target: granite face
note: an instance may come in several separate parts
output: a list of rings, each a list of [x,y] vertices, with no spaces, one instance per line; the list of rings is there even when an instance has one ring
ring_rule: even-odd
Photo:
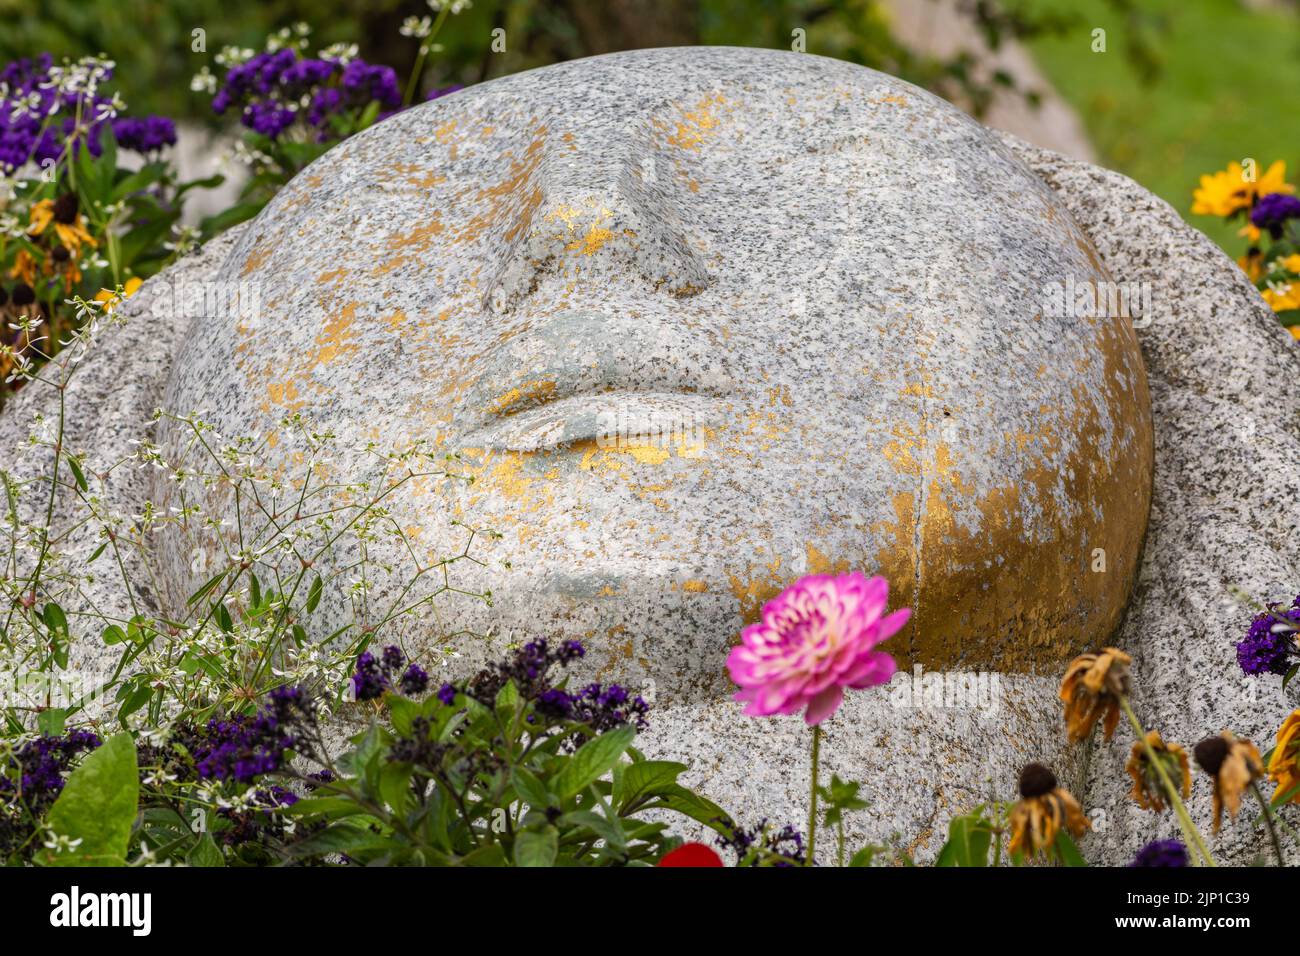
[[[1151,439],[1146,385],[1136,341],[1126,320],[1048,312],[1044,291],[1056,282],[1103,283],[1107,275],[1055,196],[985,130],[946,103],[887,76],[826,58],[759,50],[643,51],[584,60],[497,80],[401,115],[342,145],[285,188],[240,238],[214,281],[257,284],[263,314],[197,323],[177,361],[163,404],[202,412],[220,433],[274,441],[288,472],[299,450],[284,440],[283,417],[299,412],[347,446],[409,447],[417,442],[459,457],[460,480],[431,481],[390,504],[415,553],[432,558],[450,550],[457,521],[501,533],[477,554],[487,564],[461,584],[495,593],[495,607],[457,606],[458,627],[519,635],[542,631],[587,639],[597,671],[655,685],[664,700],[698,702],[726,696],[722,659],[740,627],[791,580],[807,572],[866,568],[886,573],[916,621],[893,645],[905,664],[1047,672],[1113,631],[1123,610],[1145,527]],[[217,541],[186,541],[170,564],[178,598],[203,582],[189,570],[194,546],[217,554]],[[370,464],[365,452],[335,460],[336,471],[355,474]],[[169,430],[161,442],[173,454],[187,436]],[[177,505],[166,482],[156,488],[160,505]]]
[[[916,623],[887,646],[908,669],[890,688],[850,695],[823,738],[825,772],[861,780],[874,809],[856,822],[853,837],[881,842],[896,834],[923,860],[938,850],[949,817],[989,798],[1010,796],[1021,763],[1043,759],[1082,797],[1098,828],[1084,849],[1102,862],[1124,863],[1135,846],[1175,828],[1127,804],[1122,747],[1067,748],[1055,694],[1062,662],[1078,649],[1113,639],[1137,657],[1138,706],[1147,722],[1186,744],[1225,725],[1261,741],[1285,710],[1235,676],[1232,643],[1249,616],[1226,588],[1277,598],[1293,587],[1296,476],[1286,465],[1300,402],[1271,384],[1296,377],[1293,348],[1239,269],[1164,204],[1125,178],[994,136],[925,92],[873,71],[805,54],[700,48],[611,55],[505,78],[401,114],[338,147],[292,182],[260,217],[149,283],[123,308],[127,327],[108,330],[71,391],[72,443],[107,461],[131,438],[154,439],[175,456],[184,436],[146,424],[154,405],[200,414],[221,432],[274,442],[290,474],[301,451],[282,436],[284,416],[299,413],[354,448],[425,443],[461,478],[422,481],[389,505],[417,553],[428,558],[459,550],[464,525],[498,530],[459,585],[492,588],[494,603],[446,596],[435,617],[403,624],[401,638],[453,674],[532,634],[582,637],[591,649],[589,674],[655,694],[646,751],[692,762],[692,783],[738,813],[797,823],[805,815],[807,732],[796,718],[744,719],[730,699],[722,661],[737,632],[783,584],[808,571],[856,569],[889,575],[897,603],[918,607]],[[257,286],[259,315],[188,317],[149,298],[177,279]],[[1050,288],[1145,281],[1153,307],[1138,322],[1051,308]],[[213,555],[218,541],[165,541],[157,606],[171,607],[195,585],[194,549]],[[10,452],[49,397],[24,392],[0,417],[4,468],[29,467]],[[142,471],[107,491],[132,510],[143,495],[170,507],[176,491]],[[330,461],[340,475],[374,467],[361,449]],[[1245,825],[1226,828],[1219,847],[1241,859]],[[111,607],[123,599],[100,581],[87,594]],[[204,508],[229,517],[232,507],[214,492]],[[327,622],[347,617],[339,601],[321,606]],[[1209,800],[1202,782],[1192,802],[1204,820]],[[377,602],[399,584],[373,581]]]

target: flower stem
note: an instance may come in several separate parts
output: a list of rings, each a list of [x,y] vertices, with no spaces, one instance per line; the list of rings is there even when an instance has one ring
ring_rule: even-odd
[[[447,3],[440,11],[428,36],[421,39],[420,47],[403,95],[402,104],[404,108],[409,106],[418,87],[419,80],[423,74],[426,59],[434,44],[435,39],[440,31],[450,12],[451,5]]]
[[[1120,704],[1146,754],[1147,758],[1155,769],[1168,796],[1184,836],[1190,848],[1194,849],[1204,861],[1203,865],[1213,867],[1217,866],[1202,837],[1187,811],[1172,781],[1151,746],[1147,741],[1145,732],[1133,711],[1126,695],[1118,695]],[[1193,861],[1198,866],[1203,864],[1193,856]]]
[[[818,783],[819,757],[821,729],[819,725],[814,725],[812,736],[810,806],[808,824],[808,844],[807,861],[810,866],[815,865],[815,845],[817,825]]]
[[[1286,867],[1283,853],[1274,822],[1274,817],[1272,809],[1255,781],[1251,780],[1250,787],[1261,807],[1272,845],[1280,867]]]

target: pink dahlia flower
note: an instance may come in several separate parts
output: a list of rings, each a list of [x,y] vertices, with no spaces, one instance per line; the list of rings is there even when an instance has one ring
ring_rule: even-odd
[[[741,688],[734,699],[748,703],[744,713],[755,716],[795,713],[806,707],[805,723],[815,726],[839,708],[845,688],[861,689],[887,682],[897,668],[891,655],[874,648],[900,630],[911,616],[907,607],[887,615],[888,581],[856,572],[841,576],[817,575],[803,577],[763,607],[761,621],[742,630],[740,645],[731,650],[727,663],[732,678]]]

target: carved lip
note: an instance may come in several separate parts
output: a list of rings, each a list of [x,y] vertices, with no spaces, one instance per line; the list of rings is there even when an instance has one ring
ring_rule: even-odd
[[[672,323],[592,312],[570,312],[502,345],[482,360],[475,383],[465,392],[452,419],[459,446],[534,451],[594,440],[619,442],[638,433],[686,435],[718,425],[738,394],[728,359],[705,334],[673,327]]]
[[[535,401],[526,410],[501,412],[493,422],[462,434],[459,447],[525,452],[549,450],[590,443],[609,449],[626,449],[653,446],[686,449],[701,445],[706,434],[724,422],[730,404],[715,396],[678,392],[608,390]]]

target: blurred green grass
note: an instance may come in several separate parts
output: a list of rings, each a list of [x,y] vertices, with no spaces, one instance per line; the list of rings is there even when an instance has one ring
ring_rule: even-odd
[[[1152,85],[1143,85],[1124,49],[1129,24],[1108,0],[1029,0],[1030,8],[1075,14],[1079,24],[1063,35],[1038,37],[1027,44],[1045,75],[1080,115],[1104,165],[1127,174],[1172,204],[1182,215],[1236,257],[1246,245],[1236,234],[1240,224],[1190,214],[1191,196],[1201,174],[1223,168],[1233,159],[1256,158],[1261,172],[1276,159],[1286,160],[1289,181],[1296,182],[1300,171],[1300,122],[1296,118],[1296,97],[1300,89],[1300,15],[1286,10],[1250,10],[1235,0],[1139,0],[1161,60],[1160,74]],[[1107,30],[1107,53],[1091,52],[1091,31],[1098,26]]]

